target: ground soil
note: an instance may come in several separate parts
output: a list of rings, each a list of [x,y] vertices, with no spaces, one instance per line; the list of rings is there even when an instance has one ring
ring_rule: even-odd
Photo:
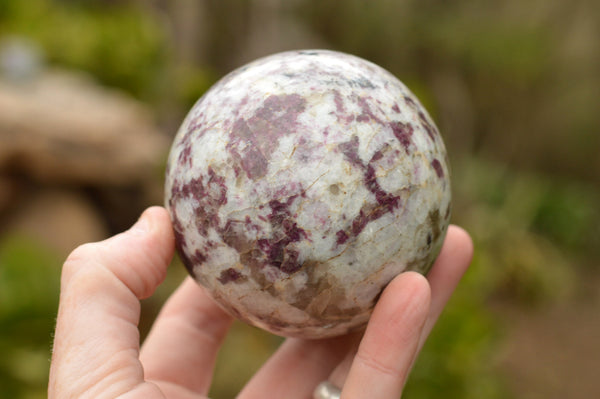
[[[578,289],[566,300],[544,305],[533,309],[525,310],[520,306],[503,303],[494,306],[495,311],[504,319],[507,329],[500,364],[507,377],[507,383],[518,399],[580,399],[600,398],[600,272],[596,272],[593,276],[582,276]]]

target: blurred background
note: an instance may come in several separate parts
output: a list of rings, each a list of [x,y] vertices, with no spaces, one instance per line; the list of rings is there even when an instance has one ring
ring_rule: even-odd
[[[360,55],[390,70],[415,92],[435,119],[445,139],[452,164],[454,200],[453,222],[463,226],[472,234],[476,248],[473,264],[427,343],[406,387],[405,398],[587,398],[599,396],[600,322],[600,3],[593,0],[504,0],[492,2],[415,0],[183,0],[125,1],[103,0],[0,0],[0,354],[0,398],[44,398],[57,303],[61,262],[76,245],[106,237],[129,227],[147,205],[162,204],[163,173],[170,142],[187,111],[202,93],[227,72],[257,57],[284,50],[303,48],[327,48]],[[282,340],[237,322],[220,354],[211,399],[231,398]],[[177,260],[156,295],[143,303],[142,331],[144,335],[161,304],[186,273]]]

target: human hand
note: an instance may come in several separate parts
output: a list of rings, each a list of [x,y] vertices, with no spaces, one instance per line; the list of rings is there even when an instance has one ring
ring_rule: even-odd
[[[48,390],[49,398],[205,398],[209,389],[217,352],[233,320],[189,276],[166,303],[140,351],[138,324],[140,313],[140,300],[151,295],[164,278],[174,251],[174,239],[168,214],[163,208],[155,207],[147,210],[131,229],[102,242],[81,246],[70,255],[63,267],[60,299]],[[472,255],[472,243],[466,231],[451,225],[442,250],[427,278],[413,272],[402,273],[389,284],[378,302],[365,332],[324,340],[287,339],[239,394],[239,398],[310,398],[315,387],[325,379],[342,388],[342,399],[361,398],[386,399],[399,397],[416,356],[469,263]]]

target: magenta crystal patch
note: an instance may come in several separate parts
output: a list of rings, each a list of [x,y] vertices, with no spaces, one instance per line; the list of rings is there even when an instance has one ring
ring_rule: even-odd
[[[227,75],[199,100],[186,117],[174,141],[167,168],[165,194],[176,235],[178,252],[189,271],[224,308],[239,318],[277,334],[307,338],[321,338],[343,334],[364,327],[380,293],[393,277],[407,269],[427,273],[440,250],[449,221],[451,201],[449,174],[444,143],[431,118],[410,91],[392,75],[372,63],[347,54],[318,50],[287,52],[259,59]]]

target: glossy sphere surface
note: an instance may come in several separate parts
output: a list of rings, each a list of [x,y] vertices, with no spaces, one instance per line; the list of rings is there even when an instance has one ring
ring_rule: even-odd
[[[313,338],[340,335],[365,325],[380,293],[393,277],[406,269],[426,273],[439,252],[448,225],[451,199],[446,150],[437,128],[413,94],[391,74],[368,61],[342,53],[320,50],[287,52],[260,59],[229,74],[212,87],[189,112],[173,143],[167,168],[165,195],[176,235],[179,254],[191,274],[225,308],[240,319],[280,335]]]

